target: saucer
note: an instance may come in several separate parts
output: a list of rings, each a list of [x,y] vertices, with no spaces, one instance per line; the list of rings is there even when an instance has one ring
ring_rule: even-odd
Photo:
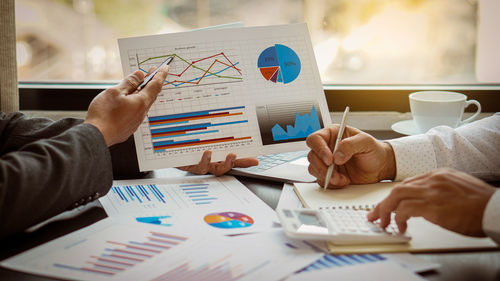
[[[393,124],[392,123],[391,129],[396,132],[401,134],[408,135],[413,135],[420,134],[420,132],[417,128],[415,123],[413,119],[409,120],[407,120],[399,121]]]

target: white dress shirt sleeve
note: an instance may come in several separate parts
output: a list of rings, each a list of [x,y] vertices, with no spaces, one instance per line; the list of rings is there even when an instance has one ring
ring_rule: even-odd
[[[437,127],[424,134],[401,138],[388,141],[394,149],[396,164],[396,180],[402,180],[408,177],[424,173],[440,167],[451,167],[487,181],[500,180],[500,112],[491,116],[455,129],[444,126]],[[483,216],[483,229],[488,236],[500,244],[500,189],[489,200]]]
[[[499,244],[500,244],[500,190],[497,190],[493,195],[488,202],[485,210],[483,215],[483,219],[482,223],[485,234],[491,238]]]
[[[440,167],[450,167],[467,173],[484,180],[496,180],[500,179],[500,112],[494,115],[463,126],[456,129],[444,126],[440,126],[430,130],[425,134],[406,137],[388,141],[393,148],[396,160],[396,180],[401,180],[408,177],[424,173]]]

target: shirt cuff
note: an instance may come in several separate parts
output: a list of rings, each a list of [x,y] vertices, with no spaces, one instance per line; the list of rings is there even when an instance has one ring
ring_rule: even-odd
[[[500,243],[500,223],[499,225],[500,219],[500,190],[497,190],[492,196],[488,202],[484,211],[482,224],[484,233],[495,241],[495,242]]]
[[[422,134],[423,135],[418,135],[389,140],[387,142],[391,144],[395,155],[396,165],[396,176],[395,181],[400,181],[406,178],[425,173],[437,168],[435,152],[431,142],[427,136]]]

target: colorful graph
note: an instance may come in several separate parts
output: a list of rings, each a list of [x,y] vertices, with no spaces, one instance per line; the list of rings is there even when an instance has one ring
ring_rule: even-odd
[[[301,115],[297,112],[296,115],[294,125],[286,125],[286,130],[282,128],[278,123],[272,129],[273,140],[276,141],[301,139],[305,138],[310,134],[315,131],[321,129],[321,127],[319,119],[318,114],[314,106],[313,106],[310,113]]]
[[[172,217],[170,216],[153,216],[151,217],[137,217],[136,220],[137,222],[153,224],[157,225],[168,226],[172,226],[169,219]]]
[[[146,73],[149,67],[158,65],[167,57],[174,57],[174,60],[171,65],[171,70],[169,73],[169,77],[177,77],[173,79],[169,78],[165,81],[164,86],[171,86],[175,88],[183,86],[194,86],[221,83],[240,82],[243,80],[241,69],[236,66],[240,63],[238,62],[232,62],[223,51],[202,58],[191,60],[186,59],[175,53],[151,57],[145,59],[140,61],[137,52],[136,54],[136,58],[139,69]],[[207,78],[214,78],[213,83],[206,82]]]
[[[119,197],[122,201],[126,203],[135,201],[139,203],[147,202],[160,203],[165,204],[165,196],[158,188],[155,184],[151,184],[147,185],[125,186],[113,186],[111,189],[114,194]]]
[[[323,124],[317,103],[308,101],[302,102],[287,103],[275,104],[271,104],[256,106],[256,110],[262,141],[264,145],[286,142],[300,141],[304,140],[313,132],[322,128]]]
[[[209,144],[233,142],[237,141],[250,140],[251,136],[246,136],[238,137],[221,135],[222,128],[233,126],[237,126],[243,123],[248,123],[248,120],[242,118],[245,106],[230,107],[182,113],[148,117],[154,152],[164,152],[168,149],[177,148],[189,147]],[[209,136],[205,138],[193,137],[194,136]]]
[[[210,193],[209,184],[199,183],[201,184],[180,184],[179,187],[184,193],[188,199],[196,205],[204,205],[213,203],[218,198],[213,196]]]
[[[72,270],[81,272],[94,273],[103,276],[112,276],[128,269],[178,245],[187,240],[189,238],[170,234],[150,231],[148,236],[142,241],[130,241],[124,242],[107,240],[101,252],[95,255],[91,255],[86,258],[83,264],[79,265],[62,263],[53,263],[54,267]]]
[[[241,213],[235,212],[223,212],[219,213],[213,213],[209,214],[204,217],[204,221],[208,224],[213,227],[226,229],[231,228],[241,228],[250,227],[255,222],[252,218],[247,215]]]
[[[268,48],[261,52],[258,59],[258,67],[263,77],[267,80],[276,83],[278,82],[286,84],[295,80],[299,75],[301,68],[301,63],[297,54],[290,48],[284,45],[276,44]]]
[[[376,262],[386,260],[386,257],[382,256],[378,254],[369,254],[347,255],[339,255],[325,254],[324,256],[312,264],[298,271],[297,273],[308,271],[320,270],[327,268],[348,266],[352,265],[368,263]]]

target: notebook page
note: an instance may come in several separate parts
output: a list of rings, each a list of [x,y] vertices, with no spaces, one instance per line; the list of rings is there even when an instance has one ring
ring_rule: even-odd
[[[294,189],[297,195],[305,206],[309,208],[319,209],[322,208],[348,208],[371,209],[388,195],[395,183],[391,182],[380,182],[380,183],[360,185],[351,185],[345,188],[339,189],[329,189],[325,190],[317,183],[294,183]]]

